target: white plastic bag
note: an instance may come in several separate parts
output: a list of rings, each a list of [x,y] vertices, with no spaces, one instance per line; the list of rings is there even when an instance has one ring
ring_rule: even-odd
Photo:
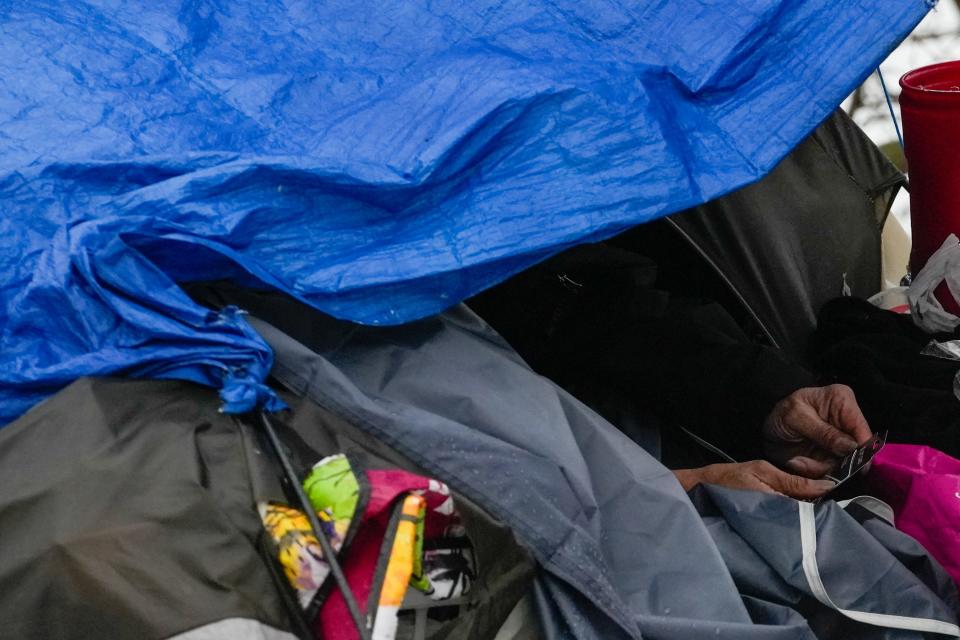
[[[954,299],[960,301],[960,241],[955,234],[951,234],[944,243],[930,258],[922,270],[915,275],[912,283],[907,292],[912,317],[915,324],[929,333],[952,332],[960,325],[960,318],[945,310],[934,294],[935,289],[944,281]]]

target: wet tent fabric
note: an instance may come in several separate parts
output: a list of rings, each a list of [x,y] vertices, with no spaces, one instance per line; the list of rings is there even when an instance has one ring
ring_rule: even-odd
[[[0,555],[0,640],[85,640],[92,637],[119,640],[289,640],[312,637],[307,620],[298,625],[300,605],[275,557],[276,550],[256,508],[259,500],[289,504],[280,485],[275,461],[263,448],[255,428],[219,412],[214,391],[187,382],[80,379],[0,432],[0,527],[3,551]],[[457,505],[479,569],[460,615],[453,620],[429,621],[428,630],[440,637],[474,640],[491,639],[533,580],[534,562],[505,527],[458,494]],[[305,470],[324,456],[342,452],[367,469],[417,469],[395,452],[308,401],[291,398],[294,408],[276,417],[280,434],[300,470]],[[400,632],[409,632],[415,624],[412,615],[401,620]]]
[[[670,472],[588,408],[530,369],[468,309],[460,307],[444,315],[394,329],[371,330],[349,325],[334,333],[314,326],[313,338],[335,346],[321,356],[256,318],[250,320],[277,353],[274,377],[383,441],[503,520],[550,573],[542,585],[559,618],[549,618],[557,627],[557,637],[598,638],[640,638],[644,627],[637,614],[682,618],[664,638],[716,638],[711,622],[726,622],[731,638],[771,638],[750,627],[750,618],[690,502]],[[275,319],[292,315],[274,300]]]
[[[258,315],[250,321],[277,353],[273,376],[284,386],[351,422],[483,507],[509,527],[545,569],[536,582],[535,599],[546,637],[681,639],[716,638],[921,638],[914,633],[856,624],[851,635],[841,635],[843,616],[817,603],[799,567],[801,550],[796,500],[712,487],[697,511],[668,470],[605,420],[548,380],[531,371],[502,339],[463,305],[437,317],[394,328],[371,328],[335,321],[280,296],[198,286],[192,293],[216,307],[227,302],[241,305]],[[850,585],[834,595],[840,605],[874,612],[934,618],[949,625],[956,623],[956,592],[946,575],[911,539],[891,528],[874,537],[831,502],[817,508],[816,526],[827,585]],[[801,614],[818,616],[817,636]],[[853,562],[847,549],[858,548],[863,555]],[[918,560],[926,560],[926,571],[912,571]]]
[[[808,136],[764,179],[741,190],[656,223],[683,237],[683,242],[706,259],[735,297],[729,304],[746,307],[769,341],[800,360],[808,358],[820,308],[828,301],[845,294],[866,300],[881,289],[881,232],[892,202],[907,179],[841,109]],[[669,265],[676,261],[666,251],[677,253],[676,244],[658,238],[644,243],[644,255],[657,255],[658,264]]]
[[[478,587],[459,617],[436,629],[437,637],[489,638],[530,584],[535,559],[541,568],[532,589],[546,637],[679,639],[716,638],[814,638],[920,638],[867,625],[843,626],[840,615],[811,601],[797,520],[803,506],[808,507],[819,543],[815,553],[824,582],[839,606],[953,622],[957,595],[949,579],[915,542],[886,524],[861,515],[862,526],[830,502],[817,508],[780,497],[713,488],[702,489],[691,503],[667,470],[583,405],[525,367],[512,351],[465,308],[402,328],[372,329],[289,311],[297,306],[267,297],[267,312],[326,355],[321,355],[259,320],[253,321],[279,353],[274,375],[298,394],[281,394],[293,409],[278,416],[281,433],[301,467],[326,452],[364,455],[367,468],[419,468],[451,483],[477,551]],[[214,391],[185,382],[82,379],[0,432],[0,524],[5,550],[0,556],[0,638],[72,638],[108,635],[112,638],[220,637],[243,630],[288,639],[295,598],[267,558],[255,500],[283,499],[275,469],[265,458],[254,431],[220,412]],[[476,390],[496,391],[498,402],[476,402]]]
[[[237,2],[222,0],[172,3],[45,0],[0,7],[0,129],[0,423],[5,423],[78,376],[107,374],[186,379],[224,388],[225,408],[238,412],[270,399],[260,382],[270,364],[269,349],[234,316],[212,317],[186,299],[174,282],[218,278],[273,286],[335,316],[371,324],[397,324],[435,313],[559,250],[714,198],[760,178],[821,121],[923,17],[931,2],[838,3],[827,0],[626,2],[622,0],[474,2]]]
[[[252,497],[281,498],[275,478],[258,472],[260,454],[251,434],[238,429],[234,420],[219,413],[214,391],[178,381],[81,380],[77,381],[0,432],[0,527],[3,551],[0,555],[0,638],[58,640],[71,638],[160,639],[194,631],[230,619],[254,620],[292,640],[288,612],[279,583],[261,557],[258,542],[263,527]]]

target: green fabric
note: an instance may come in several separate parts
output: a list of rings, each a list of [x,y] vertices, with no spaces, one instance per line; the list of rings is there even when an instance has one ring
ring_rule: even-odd
[[[343,454],[337,454],[323,459],[314,466],[303,483],[304,489],[313,507],[318,511],[327,511],[338,524],[351,521],[355,515],[359,496],[359,485],[348,460]]]

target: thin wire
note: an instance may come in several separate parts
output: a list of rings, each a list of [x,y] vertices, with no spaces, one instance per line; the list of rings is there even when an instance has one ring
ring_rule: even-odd
[[[261,412],[259,416],[269,441],[298,500],[302,509],[307,517],[315,536],[320,544],[323,555],[327,561],[335,581],[343,596],[352,619],[362,640],[371,640],[370,632],[363,620],[363,616],[355,598],[339,563],[335,552],[320,524],[315,511],[306,495],[295,471],[283,448],[268,416]]]
[[[691,439],[713,453],[731,463],[736,463],[737,461],[718,447],[709,442],[682,426],[679,428],[686,433]]]
[[[878,67],[876,71],[880,81],[886,100],[887,105],[894,125],[901,148],[904,149],[904,140],[900,129],[891,98],[884,79],[879,67]]]

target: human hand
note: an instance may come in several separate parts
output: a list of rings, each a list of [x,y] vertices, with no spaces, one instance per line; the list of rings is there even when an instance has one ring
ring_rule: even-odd
[[[758,460],[748,462],[715,464],[695,469],[682,469],[673,471],[686,492],[702,482],[740,489],[754,490],[769,493],[776,493],[799,499],[813,499],[821,496],[834,487],[834,483],[828,480],[816,480],[788,473],[777,468],[769,462]]]
[[[873,435],[857,403],[852,390],[843,384],[800,389],[777,403],[765,421],[762,430],[765,455],[772,461],[797,474],[810,478],[820,478],[829,473],[840,459],[852,452]]]

